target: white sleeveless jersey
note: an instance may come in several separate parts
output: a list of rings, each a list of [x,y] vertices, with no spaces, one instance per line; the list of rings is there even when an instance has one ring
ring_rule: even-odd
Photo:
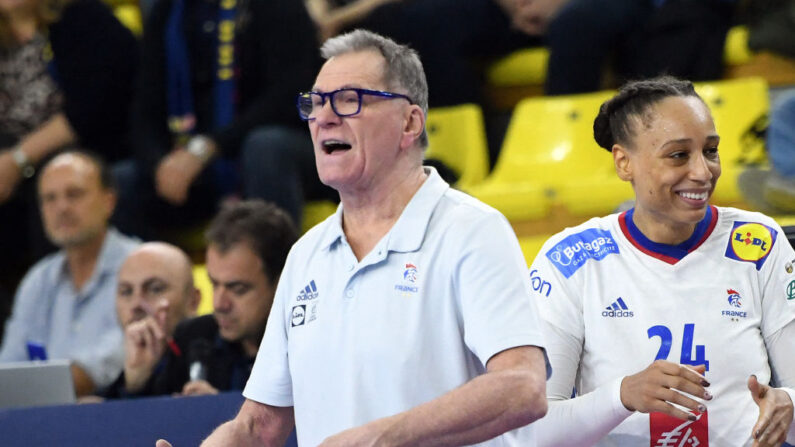
[[[632,414],[597,445],[610,446],[694,447],[751,445],[750,433],[759,413],[745,382],[754,373],[762,384],[770,382],[771,374],[764,338],[795,319],[795,253],[778,225],[765,215],[728,208],[711,207],[691,239],[676,247],[655,244],[644,237],[632,223],[631,212],[592,219],[578,227],[567,229],[548,240],[529,271],[541,313],[547,322],[581,341],[580,364],[575,386],[582,395],[615,379],[640,372],[658,358],[681,364],[707,364],[708,389],[715,397],[710,401],[702,401],[709,409],[694,424],[659,414]]]

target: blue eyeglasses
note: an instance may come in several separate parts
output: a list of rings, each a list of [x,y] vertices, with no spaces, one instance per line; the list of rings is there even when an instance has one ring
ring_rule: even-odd
[[[312,91],[300,93],[297,98],[297,107],[301,120],[310,121],[315,119],[317,114],[325,104],[327,99],[330,100],[332,109],[337,116],[344,117],[355,115],[361,111],[363,95],[368,95],[391,99],[406,99],[409,103],[415,104],[407,95],[389,92],[357,88],[344,88],[325,93]]]

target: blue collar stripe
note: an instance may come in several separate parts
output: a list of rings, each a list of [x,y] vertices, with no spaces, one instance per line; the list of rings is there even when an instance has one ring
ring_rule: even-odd
[[[627,229],[632,242],[652,253],[679,260],[683,259],[686,255],[703,242],[704,237],[711,227],[713,219],[713,206],[708,206],[704,218],[697,225],[692,235],[685,241],[677,245],[671,245],[653,242],[646,237],[637,227],[634,223],[634,208],[626,212],[625,220]]]

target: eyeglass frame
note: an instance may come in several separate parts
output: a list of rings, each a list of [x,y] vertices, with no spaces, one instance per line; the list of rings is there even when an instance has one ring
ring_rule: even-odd
[[[385,91],[351,87],[346,87],[328,92],[319,92],[315,91],[301,92],[296,96],[296,105],[300,119],[307,122],[314,121],[317,117],[304,116],[301,109],[301,99],[307,95],[316,95],[320,96],[323,106],[325,105],[328,97],[333,112],[339,117],[347,117],[356,115],[361,112],[363,101],[363,96],[368,95],[391,99],[406,99],[412,106],[416,103],[408,96],[403,94]],[[347,114],[341,114],[336,109],[333,96],[342,91],[356,91],[358,100],[358,106],[355,112]]]

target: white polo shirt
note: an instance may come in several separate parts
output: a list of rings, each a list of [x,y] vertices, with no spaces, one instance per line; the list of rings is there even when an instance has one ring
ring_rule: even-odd
[[[358,263],[341,228],[342,209],[302,237],[292,249],[283,272],[256,363],[244,393],[248,399],[275,406],[294,406],[299,445],[315,446],[328,436],[382,417],[393,415],[431,400],[485,372],[485,363],[494,355],[509,348],[526,345],[543,346],[536,308],[532,300],[525,264],[516,238],[506,219],[495,210],[466,195],[450,188],[433,169],[425,168],[430,175],[412,199],[396,223],[368,255]],[[503,436],[482,445],[506,445],[508,439]]]

